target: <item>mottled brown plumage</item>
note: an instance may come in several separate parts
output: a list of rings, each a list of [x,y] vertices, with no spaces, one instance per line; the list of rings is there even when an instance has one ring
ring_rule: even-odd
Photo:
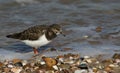
[[[19,33],[16,33],[12,34],[6,36],[9,38],[11,38],[23,40],[37,40],[39,37],[40,36],[44,34],[44,33],[48,28],[48,26],[46,25],[36,25],[38,26],[31,27]]]

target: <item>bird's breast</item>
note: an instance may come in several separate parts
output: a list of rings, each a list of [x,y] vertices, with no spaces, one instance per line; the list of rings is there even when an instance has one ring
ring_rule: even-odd
[[[38,40],[26,40],[22,41],[27,45],[29,45],[29,46],[38,48],[39,47],[47,44],[52,41],[47,40],[46,35],[45,37],[45,33],[44,35],[40,36]]]

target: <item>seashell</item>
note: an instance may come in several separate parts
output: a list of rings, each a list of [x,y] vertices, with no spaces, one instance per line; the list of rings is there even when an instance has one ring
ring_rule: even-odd
[[[13,68],[12,67],[11,72],[16,73],[20,73],[21,70],[22,72],[22,69],[18,68]]]

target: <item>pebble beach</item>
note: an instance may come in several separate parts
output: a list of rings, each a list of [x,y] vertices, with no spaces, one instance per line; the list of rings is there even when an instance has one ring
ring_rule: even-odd
[[[79,54],[78,54],[69,53],[65,54],[54,56],[49,57],[44,55],[38,54],[40,55],[32,56],[31,58],[27,59],[19,59],[17,58],[9,60],[5,60],[1,62],[0,63],[0,73],[119,73],[120,71],[120,54],[116,53],[110,58],[105,58],[105,55],[104,54],[93,56],[95,57],[89,56],[82,56]],[[51,51],[55,51],[55,48],[54,50],[52,49]]]

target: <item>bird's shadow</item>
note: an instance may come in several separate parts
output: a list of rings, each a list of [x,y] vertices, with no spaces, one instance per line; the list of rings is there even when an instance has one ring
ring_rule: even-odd
[[[25,53],[32,52],[33,51],[32,47],[28,46],[23,43],[18,43],[14,44],[4,47],[4,49],[16,52],[21,53]],[[40,51],[42,51],[47,49],[51,47],[54,47],[52,46],[48,44],[49,45],[42,46],[37,49]]]

